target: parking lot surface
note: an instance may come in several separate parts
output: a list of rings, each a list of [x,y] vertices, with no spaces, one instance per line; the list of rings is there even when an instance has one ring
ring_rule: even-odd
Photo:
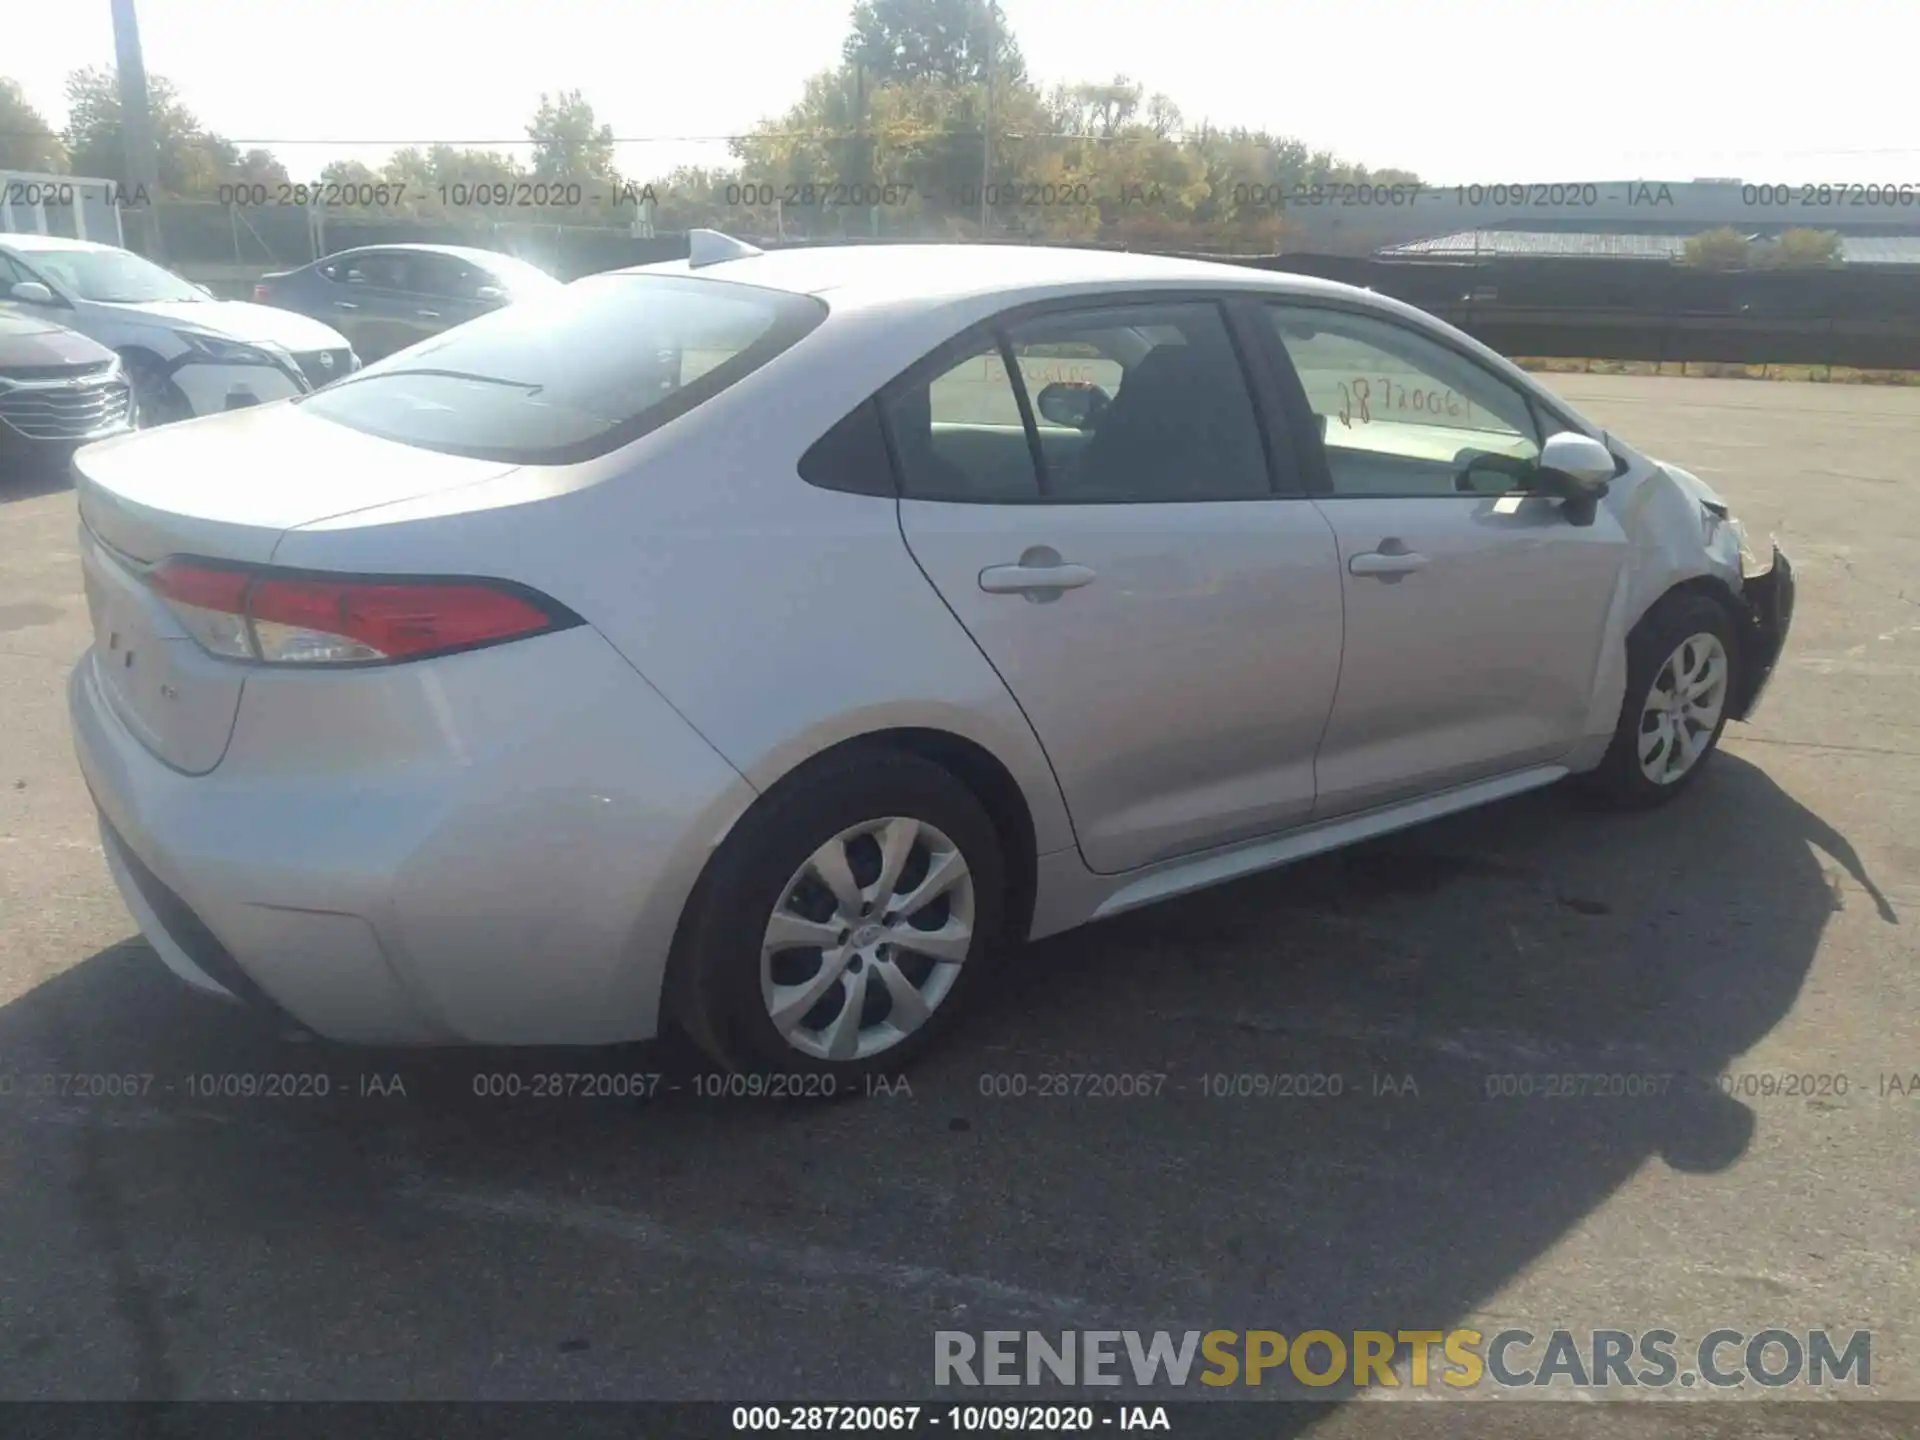
[[[697,1064],[670,1046],[562,1055],[364,1052],[302,1040],[185,992],[144,947],[109,881],[67,735],[63,681],[87,639],[67,489],[0,485],[0,1147],[0,1398],[927,1398],[937,1329],[1564,1329],[1873,1331],[1871,1396],[1920,1399],[1920,1208],[1913,1185],[1920,1125],[1920,702],[1920,391],[1568,375],[1557,388],[1643,449],[1693,468],[1795,559],[1801,610],[1768,701],[1683,802],[1660,813],[1617,817],[1546,792],[1078,931],[1010,956],[1001,993],[897,1093],[826,1106],[702,1096]],[[530,1097],[554,1073],[659,1076],[653,1100]],[[1542,1076],[1706,1076],[1627,1096],[1614,1081],[1552,1099]],[[1422,1416],[1421,1433],[1495,1434],[1481,1405]],[[291,1075],[297,1094],[237,1095],[227,1076]],[[1366,1433],[1365,1402],[1315,1422],[1315,1434]]]

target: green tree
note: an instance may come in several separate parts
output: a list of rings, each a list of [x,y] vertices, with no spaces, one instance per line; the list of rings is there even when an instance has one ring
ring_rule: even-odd
[[[155,142],[157,179],[163,193],[211,198],[218,184],[234,179],[242,167],[239,152],[229,141],[206,130],[180,99],[172,83],[157,74],[148,78],[149,105]],[[69,112],[64,139],[73,173],[131,183],[125,169],[125,142],[117,74],[111,68],[91,67],[71,72],[66,83]]]
[[[996,11],[991,29],[996,45],[989,107],[985,53],[989,0],[859,0],[840,65],[810,77],[796,103],[731,144],[738,170],[680,171],[661,184],[660,225],[709,224],[753,234],[773,234],[776,207],[751,204],[758,195],[892,185],[879,211],[882,230],[930,237],[979,235],[983,172],[988,183],[989,232],[1061,240],[1103,240],[1181,248],[1278,249],[1292,230],[1280,202],[1297,187],[1355,182],[1418,184],[1410,170],[1372,170],[1268,132],[1187,127],[1178,106],[1123,74],[1108,81],[1055,86],[1043,94],[1027,77],[1017,42]],[[860,202],[851,214],[787,206],[776,219],[787,234],[867,233],[870,207]],[[993,148],[982,148],[990,116]]]
[[[394,151],[382,167],[377,180],[404,188],[404,203],[418,213],[478,217],[484,212],[496,208],[492,187],[526,179],[526,170],[512,157],[496,151],[437,144],[425,150],[411,146]]]
[[[1683,247],[1682,264],[1703,268],[1722,269],[1743,269],[1750,265],[1752,257],[1752,241],[1746,234],[1732,227],[1720,227],[1687,238]]]
[[[1025,63],[1017,43],[993,0],[858,0],[852,16],[852,30],[842,50],[847,64],[864,68],[871,85],[884,86],[933,79],[961,87],[982,84],[986,76],[989,34],[993,38],[992,55],[995,79],[1016,86],[1026,83]]]
[[[270,187],[289,183],[290,175],[284,164],[268,150],[256,147],[247,150],[238,156],[233,172],[233,179],[250,184],[262,184]]]
[[[511,183],[526,178],[527,170],[515,157],[492,150],[456,147],[437,143],[427,151],[427,165],[435,185],[491,186]]]
[[[12,79],[0,77],[0,168],[37,173],[68,173],[68,157],[65,143],[42,114],[29,104],[22,87]]]
[[[577,89],[563,92],[551,99],[543,92],[539,109],[526,129],[534,145],[532,172],[538,178],[550,180],[584,181],[592,179],[618,183],[612,127],[597,122],[594,110]]]
[[[378,183],[381,177],[370,167],[358,160],[337,160],[327,164],[320,172],[319,179],[321,184],[345,187],[357,187]]]
[[[653,184],[657,203],[656,224],[662,232],[697,228],[726,228],[727,212],[724,200],[727,185],[739,183],[740,175],[736,170],[714,167],[679,166]]]
[[[1843,264],[1843,238],[1838,232],[1798,228],[1784,230],[1771,244],[1760,249],[1761,262],[1772,268],[1797,269],[1835,268]]]

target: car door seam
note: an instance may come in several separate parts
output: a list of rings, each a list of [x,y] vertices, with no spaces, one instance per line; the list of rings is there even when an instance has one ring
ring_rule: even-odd
[[[926,570],[907,535],[904,521],[903,500],[895,499],[895,517],[902,544],[909,558],[943,608],[994,675],[1025,723],[1054,783],[1076,849],[1085,862],[1085,849],[1077,830],[1077,823],[1052,756],[1026,708],[986,649],[962,619],[940,587]]]
[[[1327,529],[1333,550],[1333,561],[1340,602],[1341,627],[1339,652],[1333,684],[1314,749],[1313,773],[1314,783],[1314,800],[1309,812],[1309,823],[1319,815],[1320,797],[1319,762],[1337,705],[1344,674],[1348,633],[1346,561],[1342,554],[1339,532],[1316,496],[1303,496]]]

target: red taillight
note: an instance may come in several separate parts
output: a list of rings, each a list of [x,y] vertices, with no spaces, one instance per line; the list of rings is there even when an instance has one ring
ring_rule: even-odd
[[[169,560],[164,562],[149,573],[149,582],[165,598],[176,603],[235,615],[244,615],[248,574],[243,570],[194,566]]]
[[[149,572],[149,582],[201,642],[216,654],[282,664],[378,663],[414,659],[495,644],[579,624],[571,612],[522,588],[495,581],[327,577],[168,559]]]
[[[256,283],[253,288],[253,301],[258,302],[266,300],[269,294],[269,287],[261,283]]]

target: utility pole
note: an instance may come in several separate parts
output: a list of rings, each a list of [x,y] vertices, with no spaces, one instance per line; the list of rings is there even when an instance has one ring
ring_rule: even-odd
[[[154,259],[162,258],[160,234],[152,204],[158,188],[156,148],[148,85],[133,0],[110,0],[115,40],[125,158],[125,175],[138,197],[144,194],[146,252]]]
[[[987,42],[985,58],[985,88],[983,112],[983,153],[981,182],[980,221],[983,240],[989,236],[989,187],[991,183],[993,146],[992,124],[993,104],[994,53],[996,46],[994,19],[994,0],[986,0]]]
[[[853,137],[851,175],[846,177],[859,188],[857,193],[865,194],[867,187],[874,181],[872,143],[869,127],[867,88],[864,63],[856,61],[854,72],[854,117],[855,133]],[[870,235],[878,235],[880,207],[877,203],[867,207]]]

